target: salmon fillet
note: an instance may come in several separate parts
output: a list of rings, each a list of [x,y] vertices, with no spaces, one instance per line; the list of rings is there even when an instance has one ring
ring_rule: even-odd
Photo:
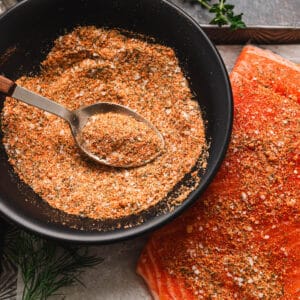
[[[300,131],[299,78],[300,70],[298,66],[270,52],[248,45],[243,50],[231,75],[231,80],[235,105],[235,113],[232,138],[227,155],[216,177],[199,201],[185,213],[174,221],[152,235],[142,252],[137,267],[137,273],[143,277],[155,299],[282,299],[289,300],[300,299],[300,153],[299,135]],[[265,68],[258,67],[257,62],[263,63]],[[272,77],[275,72],[280,72],[280,76]]]
[[[300,103],[300,67],[294,63],[285,59],[278,55],[268,50],[264,50],[250,45],[244,48],[237,61],[234,69],[234,73],[237,73],[250,80],[256,81],[267,88],[271,89],[275,92],[288,98],[292,97]]]

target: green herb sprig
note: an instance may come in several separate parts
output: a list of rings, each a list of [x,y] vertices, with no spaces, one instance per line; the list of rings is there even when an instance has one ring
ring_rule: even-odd
[[[230,25],[230,28],[233,29],[245,28],[246,26],[242,19],[243,13],[236,15],[235,16],[234,9],[234,5],[230,4],[226,4],[226,0],[219,0],[219,2],[214,4],[210,4],[210,0],[197,0],[204,8],[208,9],[208,11],[214,14],[215,14],[215,16],[210,22],[210,24],[215,24],[221,27],[221,26],[226,25]]]
[[[24,284],[24,288],[22,298],[24,300],[44,300],[54,295],[59,295],[58,290],[63,287],[69,286],[78,283],[83,284],[79,279],[79,275],[87,268],[92,267],[102,262],[104,259],[89,254],[87,247],[72,246],[68,245],[63,245],[57,242],[44,239],[35,235],[27,233],[21,230],[13,229],[7,233],[5,241],[5,250],[4,254],[20,268]]]

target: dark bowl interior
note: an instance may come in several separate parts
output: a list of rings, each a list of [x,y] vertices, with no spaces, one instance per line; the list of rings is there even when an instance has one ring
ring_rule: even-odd
[[[50,207],[37,196],[30,188],[20,181],[7,161],[7,156],[1,143],[0,148],[0,211],[2,215],[23,227],[45,236],[62,240],[84,243],[106,243],[129,238],[147,232],[164,224],[178,215],[199,197],[212,179],[221,163],[227,149],[232,123],[232,98],[230,85],[224,65],[217,51],[197,24],[178,8],[166,1],[158,0],[85,0],[68,1],[58,0],[28,0],[21,3],[0,18],[0,72],[13,79],[17,79],[21,75],[38,72],[40,63],[51,48],[55,39],[59,36],[79,25],[92,25],[124,29],[154,37],[156,41],[171,47],[175,50],[179,58],[181,65],[189,79],[190,85],[205,114],[205,118],[208,122],[206,132],[210,143],[208,166],[199,185],[189,196],[185,202],[173,211],[158,216],[153,211],[145,223],[126,229],[116,229],[103,232],[94,229],[100,224],[95,221],[69,216]],[[4,96],[0,102],[0,109],[2,109]]]

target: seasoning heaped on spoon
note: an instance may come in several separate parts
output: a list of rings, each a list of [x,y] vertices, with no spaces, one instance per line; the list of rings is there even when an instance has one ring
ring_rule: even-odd
[[[164,146],[164,141],[160,134],[151,124],[147,124],[141,120],[138,120],[132,116],[125,114],[111,112],[103,114],[97,114],[90,117],[78,136],[81,145],[86,151],[92,155],[95,155],[95,160],[100,159],[105,161],[112,166],[120,167],[125,166],[137,166],[146,164],[156,158],[161,152]]]
[[[0,92],[12,97],[25,103],[36,107],[60,117],[66,121],[70,126],[72,134],[79,148],[89,157],[97,162],[108,166],[128,168],[129,167],[136,167],[144,165],[155,159],[160,154],[164,147],[164,139],[158,130],[148,121],[132,110],[125,106],[107,102],[98,103],[71,111],[59,104],[19,86],[11,80],[0,75]],[[113,118],[107,118],[111,113]],[[102,117],[104,122],[101,122]],[[97,120],[96,125],[94,120]]]

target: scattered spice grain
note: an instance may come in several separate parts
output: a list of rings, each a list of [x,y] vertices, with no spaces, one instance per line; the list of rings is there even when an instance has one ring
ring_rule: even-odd
[[[151,44],[136,38],[128,37],[116,30],[107,30],[91,26],[77,28],[72,32],[58,38],[53,48],[42,65],[41,73],[34,77],[23,76],[16,83],[53,100],[72,110],[98,102],[110,102],[125,105],[138,112],[151,122],[163,135],[165,142],[165,152],[152,162],[142,167],[122,170],[94,164],[83,159],[73,140],[68,125],[60,118],[10,98],[5,101],[2,117],[3,140],[10,162],[21,179],[53,207],[68,213],[96,219],[120,218],[139,213],[158,204],[193,167],[206,147],[204,125],[198,103],[193,97],[174,52],[171,48],[156,44]],[[198,183],[199,179],[195,178],[192,184],[176,197],[175,202],[182,202]]]
[[[84,127],[79,137],[82,142],[82,146],[89,152],[95,155],[99,158],[105,160],[111,165],[126,166],[142,164],[156,157],[162,150],[162,143],[159,137],[153,129],[143,122],[137,120],[131,116],[118,113],[109,112],[104,114],[97,114],[91,117],[90,118]]]

